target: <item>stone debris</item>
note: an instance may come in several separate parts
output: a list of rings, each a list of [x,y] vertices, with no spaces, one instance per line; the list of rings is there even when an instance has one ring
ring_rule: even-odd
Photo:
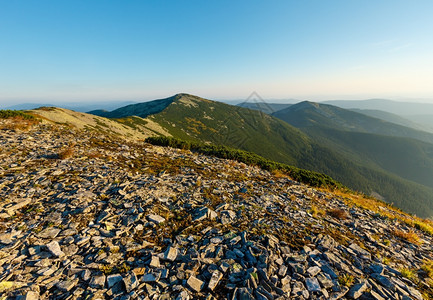
[[[65,254],[61,249],[59,243],[56,241],[52,241],[45,246],[47,247],[49,252],[51,252],[54,256],[58,257],[62,257],[66,255]]]
[[[157,224],[163,223],[165,220],[164,218],[158,215],[152,214],[151,214],[147,216],[148,220],[153,222]]]
[[[153,146],[140,142],[126,141],[90,131],[84,132],[58,125],[41,124],[28,131],[0,129],[0,294],[6,299],[95,299],[423,299],[422,292],[433,292],[421,267],[425,261],[433,259],[432,236],[397,220],[347,203],[344,198],[329,192],[317,190],[284,177],[276,177],[266,171],[240,163],[192,153],[188,151]],[[410,243],[392,234],[396,230],[416,233],[423,242],[418,244]],[[344,210],[345,219],[337,219],[327,215],[330,209]],[[73,147],[73,154],[68,159],[60,159],[57,155],[62,149]],[[418,279],[403,277],[402,269],[414,270]],[[315,216],[312,206],[320,207],[326,214]]]

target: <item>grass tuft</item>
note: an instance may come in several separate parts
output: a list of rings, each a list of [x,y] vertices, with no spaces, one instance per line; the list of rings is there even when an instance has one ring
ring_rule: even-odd
[[[430,279],[433,279],[433,260],[425,260],[421,268],[426,274]]]
[[[150,137],[146,139],[146,142],[155,145],[164,146],[193,151],[201,154],[213,156],[225,159],[229,159],[244,163],[248,165],[253,165],[272,172],[277,170],[280,172],[278,176],[284,174],[290,177],[294,180],[307,184],[313,187],[319,187],[333,189],[347,189],[340,183],[328,176],[317,172],[301,169],[281,163],[276,162],[262,157],[254,153],[232,148],[226,146],[205,144],[193,142],[189,142],[169,137],[157,136],[159,137]]]
[[[63,150],[58,153],[58,158],[64,160],[62,159],[66,159],[69,158],[73,156],[75,152],[73,147],[69,147]]]
[[[344,274],[340,276],[339,276],[337,280],[340,285],[343,286],[349,287],[353,285],[354,281],[354,276],[350,274]]]
[[[342,220],[347,219],[348,216],[347,215],[346,211],[345,211],[341,209],[333,209],[329,211],[328,210],[328,214],[333,217],[337,219]]]
[[[392,233],[393,235],[408,242],[415,244],[420,245],[422,242],[418,235],[413,231],[406,232],[399,230],[396,229],[392,231]]]
[[[405,278],[410,279],[408,280],[415,281],[417,279],[416,272],[415,274],[414,270],[406,268],[402,268],[400,271],[401,275]]]

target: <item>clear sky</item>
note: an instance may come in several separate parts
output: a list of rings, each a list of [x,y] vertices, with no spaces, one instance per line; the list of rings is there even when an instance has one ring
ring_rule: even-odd
[[[136,1],[80,0],[66,1],[52,0],[16,1],[0,0],[0,105],[37,101],[54,103],[59,101],[143,100],[166,97],[182,91],[213,99],[244,99],[254,90],[264,98],[292,98],[316,100],[331,99],[357,99],[377,97],[396,99],[411,98],[433,99],[433,1],[368,0],[236,1]]]

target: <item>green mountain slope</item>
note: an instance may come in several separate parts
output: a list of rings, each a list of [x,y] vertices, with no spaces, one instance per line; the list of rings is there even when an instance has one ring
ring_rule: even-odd
[[[261,111],[268,114],[272,114],[273,113],[291,106],[292,104],[273,103],[259,102],[243,102],[236,105],[242,107]]]
[[[423,142],[413,139],[387,136],[364,133],[344,131],[317,126],[305,128],[304,132],[321,144],[333,149],[353,161],[376,169],[380,169],[392,173],[401,177],[433,188],[433,144]]]
[[[138,116],[144,118],[149,115],[157,113],[161,111],[174,101],[176,100],[176,97],[181,97],[181,94],[180,94],[169,98],[134,104],[131,104],[117,109],[110,112],[103,110],[94,110],[87,113],[92,114],[99,116],[110,118],[122,118],[132,116]]]
[[[368,109],[379,110],[388,112],[399,115],[404,117],[408,115],[419,115],[428,114],[433,115],[433,103],[409,102],[402,102],[384,99],[369,99],[367,100],[335,100],[320,102],[326,104],[337,106],[341,108],[347,109],[351,109],[355,108],[360,109]]]
[[[428,114],[408,115],[404,115],[405,118],[409,120],[421,125],[428,131],[433,132],[433,113],[432,114]]]
[[[352,111],[383,120],[388,122],[407,127],[417,130],[433,133],[432,128],[421,124],[422,118],[420,123],[417,122],[418,120],[414,122],[409,118],[405,118],[395,114],[384,111],[379,110],[359,109],[350,109]],[[433,116],[430,116],[430,119],[433,120]]]
[[[404,137],[411,138],[430,143],[433,143],[433,134],[426,132],[410,128],[382,120],[349,110],[343,109],[335,106],[304,101],[274,113],[273,116],[285,121],[298,128],[305,128],[317,126],[347,131],[370,133],[389,136]]]
[[[127,115],[148,115],[147,120],[157,124],[172,136],[184,140],[227,146],[253,152],[272,160],[327,174],[351,188],[369,194],[375,192],[385,197],[390,202],[407,211],[426,217],[433,216],[433,189],[404,179],[376,167],[373,162],[366,164],[360,160],[352,160],[349,156],[343,155],[328,145],[319,143],[302,131],[275,117],[263,113],[263,112],[217,102],[186,94],[181,94],[157,101],[166,105],[165,107],[159,106],[160,112],[149,115],[151,110],[132,111],[130,106],[125,110],[119,109],[110,113],[115,118]],[[152,107],[153,103],[147,103],[135,108]]]

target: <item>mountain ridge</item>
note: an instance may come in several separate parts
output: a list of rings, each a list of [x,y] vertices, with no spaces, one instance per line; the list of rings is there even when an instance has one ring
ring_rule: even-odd
[[[389,136],[394,136],[415,138],[424,142],[433,143],[433,134],[425,131],[417,130],[363,114],[331,105],[312,102],[304,101],[274,113],[273,115],[288,122],[298,128],[302,128],[319,125],[323,127],[369,133],[379,134]]]
[[[410,180],[392,175],[373,162],[365,165],[362,160],[352,161],[351,157],[343,156],[333,148],[336,144],[326,144],[320,145],[300,130],[264,113],[208,100],[199,97],[186,94],[180,94],[178,101],[170,100],[168,105],[158,113],[149,116],[146,118],[158,124],[174,137],[189,141],[226,145],[257,153],[270,159],[327,174],[340,181],[352,188],[367,193],[378,193],[406,210],[418,213],[422,215],[429,211],[429,203],[433,203],[433,190]],[[408,191],[415,195],[417,203],[409,204],[402,195],[409,197]],[[322,107],[305,101],[302,105]],[[368,118],[363,115],[350,112],[361,118]],[[381,120],[375,119],[378,123],[383,124]],[[410,207],[417,207],[415,211]]]

